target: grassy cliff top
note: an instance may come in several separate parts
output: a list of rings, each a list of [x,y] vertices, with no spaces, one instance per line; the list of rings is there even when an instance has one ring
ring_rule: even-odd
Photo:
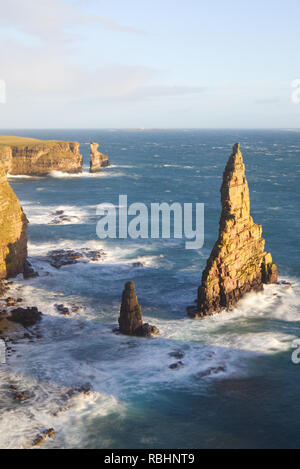
[[[55,140],[37,140],[39,139],[21,137],[5,135],[0,135],[0,147],[7,146],[18,146],[35,147],[40,145],[47,146],[51,146],[51,147],[61,143],[66,143],[66,142]]]

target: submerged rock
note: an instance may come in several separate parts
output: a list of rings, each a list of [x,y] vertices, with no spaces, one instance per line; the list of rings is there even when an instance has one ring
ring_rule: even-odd
[[[184,367],[184,363],[181,361],[176,362],[178,363],[174,363],[169,366],[169,369],[174,370],[179,369],[183,367]]]
[[[91,155],[90,170],[91,173],[96,173],[102,171],[103,168],[108,166],[110,165],[109,161],[108,156],[98,151],[99,144],[95,143],[91,143],[90,146]]]
[[[40,434],[38,434],[35,438],[32,443],[32,446],[35,447],[42,446],[48,438],[54,438],[55,434],[55,430],[52,428],[49,429],[41,430]]]
[[[68,307],[63,304],[55,304],[54,306],[59,313],[63,315],[68,316],[72,313],[77,313],[83,310],[83,307],[81,306],[76,305],[72,305],[69,307]]]
[[[70,250],[72,249],[66,250],[61,249],[59,250],[50,251],[48,254],[50,265],[58,269],[64,266],[76,264],[80,261],[91,261],[95,262],[102,259],[104,256],[104,251],[100,250],[96,251],[97,250],[82,249],[78,251]]]
[[[202,317],[210,315],[233,306],[248,292],[263,290],[263,284],[277,283],[278,277],[277,266],[273,263],[271,254],[265,252],[265,241],[262,237],[262,227],[255,224],[250,214],[250,208],[249,189],[245,174],[245,168],[239,144],[236,144],[225,169],[221,191],[222,209],[219,238],[214,247],[202,277],[202,284],[199,289],[197,311],[189,310],[190,317]]]
[[[50,221],[49,225],[59,225],[70,224],[74,224],[78,223],[79,219],[77,216],[71,215],[66,215],[64,211],[62,210],[56,210],[58,211],[52,213],[52,215],[55,217]]]
[[[143,324],[143,321],[141,307],[138,302],[134,282],[128,282],[125,286],[123,293],[120,313],[119,324],[119,331],[121,334],[134,336],[141,337],[149,337],[159,333],[158,329],[154,326],[150,326],[149,324]]]
[[[185,354],[183,351],[177,350],[173,352],[168,353],[170,354],[168,355],[173,358],[175,358],[179,360],[182,360],[184,358]]]
[[[94,394],[93,386],[89,383],[85,383],[70,389],[60,396],[59,404],[58,408],[51,414],[55,417],[57,417],[62,413],[66,411],[70,408],[70,402],[72,398],[80,395],[86,397],[88,397]]]
[[[55,307],[59,313],[63,315],[68,316],[70,315],[70,311],[68,307],[67,306],[66,308],[64,304],[55,304]]]
[[[220,374],[221,373],[225,373],[226,371],[226,367],[224,366],[220,366],[218,367],[214,367],[210,368],[207,370],[199,373],[198,376],[200,378],[205,378]]]

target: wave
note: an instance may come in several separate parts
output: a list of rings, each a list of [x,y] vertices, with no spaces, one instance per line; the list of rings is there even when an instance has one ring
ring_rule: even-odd
[[[15,354],[9,359],[9,369],[2,373],[2,382],[14,382],[33,393],[35,397],[24,406],[16,408],[6,400],[2,404],[2,427],[7,431],[0,433],[0,447],[28,447],[39,427],[55,428],[58,435],[54,445],[82,447],[86,426],[97,418],[97,427],[101,430],[102,417],[122,419],[129,413],[128,402],[134,402],[136,396],[147,394],[153,390],[183,389],[195,394],[210,392],[206,387],[216,381],[232,378],[249,377],[252,373],[250,364],[259,357],[274,355],[290,349],[292,342],[297,335],[300,313],[299,279],[284,279],[291,282],[292,286],[286,284],[266,286],[264,293],[247,295],[233,311],[197,321],[190,320],[185,313],[183,304],[193,292],[186,289],[184,300],[182,291],[172,292],[167,300],[170,306],[175,303],[182,308],[182,318],[163,317],[159,293],[160,284],[152,283],[150,291],[146,285],[138,291],[142,303],[146,303],[143,309],[145,321],[158,326],[162,334],[153,340],[147,340],[113,335],[111,331],[113,325],[117,323],[121,293],[110,298],[107,311],[102,293],[100,303],[97,298],[97,292],[94,300],[84,294],[86,282],[99,284],[99,293],[105,284],[115,291],[111,276],[122,279],[123,266],[115,263],[134,255],[134,246],[129,246],[122,253],[120,248],[111,252],[99,271],[89,264],[71,266],[67,269],[49,271],[49,275],[42,274],[28,283],[18,278],[12,288],[12,293],[22,297],[27,305],[36,305],[45,314],[39,329],[41,337],[36,344],[14,343]],[[52,415],[66,389],[87,382],[92,385],[94,392],[89,396],[77,395],[69,402],[66,410],[56,417]],[[83,303],[83,311],[63,319],[55,309],[55,303]],[[29,246],[30,254],[36,254],[53,247],[44,243],[39,246]],[[179,361],[172,355],[180,353],[184,366],[172,371],[169,366]],[[70,293],[70,281],[76,291],[77,284],[81,287],[76,294]],[[84,247],[96,248],[95,242],[91,241]],[[151,307],[147,302],[148,298],[156,299]],[[44,447],[52,447],[53,443],[49,440]],[[106,284],[106,272],[110,277]],[[69,268],[74,270],[71,278]],[[39,262],[35,256],[32,262]],[[55,247],[60,248],[65,241]],[[110,444],[108,440],[102,446]]]
[[[7,176],[8,179],[28,179],[32,180],[36,179],[40,179],[43,177],[41,176],[37,176],[21,175],[12,175],[8,173]]]
[[[22,206],[31,225],[63,225],[84,224],[88,223],[90,217],[96,214],[96,207],[92,206],[87,206],[81,207],[66,205],[59,205],[55,206],[51,205],[46,206],[42,206],[32,202],[26,201],[22,201]]]
[[[76,173],[72,174],[58,171],[52,171],[49,175],[50,177],[59,179],[63,179],[84,178],[105,178],[120,177],[124,176],[124,174],[120,172],[115,172],[110,169],[104,169],[104,170],[98,173],[92,173],[88,172]]]

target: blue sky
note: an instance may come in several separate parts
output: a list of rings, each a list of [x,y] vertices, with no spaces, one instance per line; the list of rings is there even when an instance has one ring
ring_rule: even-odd
[[[300,77],[299,24],[300,4],[298,0],[277,1],[193,0],[155,0],[149,1],[123,0],[13,0],[1,1],[0,36],[2,46],[0,52],[0,79],[5,80],[7,93],[6,104],[0,104],[0,128],[70,128],[74,127],[117,128],[156,127],[171,128],[189,127],[198,128],[299,128],[300,106],[292,102],[291,82]]]

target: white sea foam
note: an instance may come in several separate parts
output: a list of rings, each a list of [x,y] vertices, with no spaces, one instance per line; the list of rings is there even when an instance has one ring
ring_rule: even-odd
[[[45,316],[40,327],[42,338],[34,345],[23,343],[14,345],[16,352],[9,360],[10,373],[14,376],[13,380],[35,394],[35,398],[12,412],[8,403],[4,406],[3,415],[6,431],[0,434],[0,447],[28,447],[40,428],[55,428],[57,435],[55,441],[48,440],[44,446],[83,447],[83,429],[97,417],[101,426],[101,417],[118,414],[119,418],[126,415],[127,407],[123,402],[130,396],[147,393],[153,388],[187,389],[193,393],[206,392],[204,387],[216,380],[249,375],[249,361],[260,356],[271,355],[288,350],[291,346],[300,317],[299,308],[299,285],[297,279],[290,279],[293,285],[275,285],[267,286],[264,293],[247,295],[235,310],[198,321],[188,319],[183,311],[182,319],[158,318],[156,313],[159,304],[155,308],[148,306],[144,308],[144,320],[159,327],[161,334],[156,339],[146,340],[113,335],[105,323],[101,305],[93,306],[83,298],[62,295],[68,283],[69,273],[62,269],[28,282],[18,279],[11,292],[24,298],[25,304],[38,306]],[[60,396],[64,390],[87,382],[91,383],[95,392],[88,396],[78,395],[70,400],[65,411],[55,417],[51,415],[57,408]],[[55,303],[70,303],[82,301],[85,308],[78,314],[62,319],[55,309]],[[88,264],[78,269],[78,265],[70,266],[73,271],[72,280],[81,284],[86,278],[91,279],[93,274]],[[117,323],[119,302],[111,302],[109,317],[111,322]],[[184,366],[172,371],[169,366],[179,361],[170,354],[178,351],[184,355],[181,360]],[[181,302],[182,291],[168,298],[169,304]],[[282,321],[282,328],[271,328],[274,321]],[[120,264],[107,265],[103,269],[115,268],[117,274]],[[269,324],[263,328],[256,329],[262,320]],[[115,261],[122,258],[121,252],[116,252]],[[295,329],[288,330],[288,324],[295,323]],[[155,298],[157,285],[153,285],[152,294]],[[88,247],[96,247],[91,241]],[[43,246],[44,250],[54,246]],[[88,269],[86,276],[83,269]],[[186,291],[188,297],[192,292]]]
[[[67,225],[88,223],[90,215],[95,215],[96,208],[92,206],[88,206],[82,207],[67,205],[60,205],[56,206],[50,205],[49,206],[41,205],[27,201],[22,201],[22,205],[27,217],[32,225],[52,224]],[[55,214],[60,211],[64,212],[62,215],[68,218],[64,219],[59,219],[59,215]],[[59,223],[55,223],[56,219]]]
[[[29,179],[31,180],[36,179],[40,179],[43,177],[37,176],[21,175],[15,175],[7,174],[7,178],[10,179]]]
[[[87,171],[85,171],[81,173],[74,173],[74,174],[57,171],[53,171],[48,175],[53,178],[63,179],[84,178],[105,178],[120,177],[124,176],[124,174],[120,172],[116,172],[111,168],[106,168],[101,171],[102,172],[96,173],[91,173]]]

